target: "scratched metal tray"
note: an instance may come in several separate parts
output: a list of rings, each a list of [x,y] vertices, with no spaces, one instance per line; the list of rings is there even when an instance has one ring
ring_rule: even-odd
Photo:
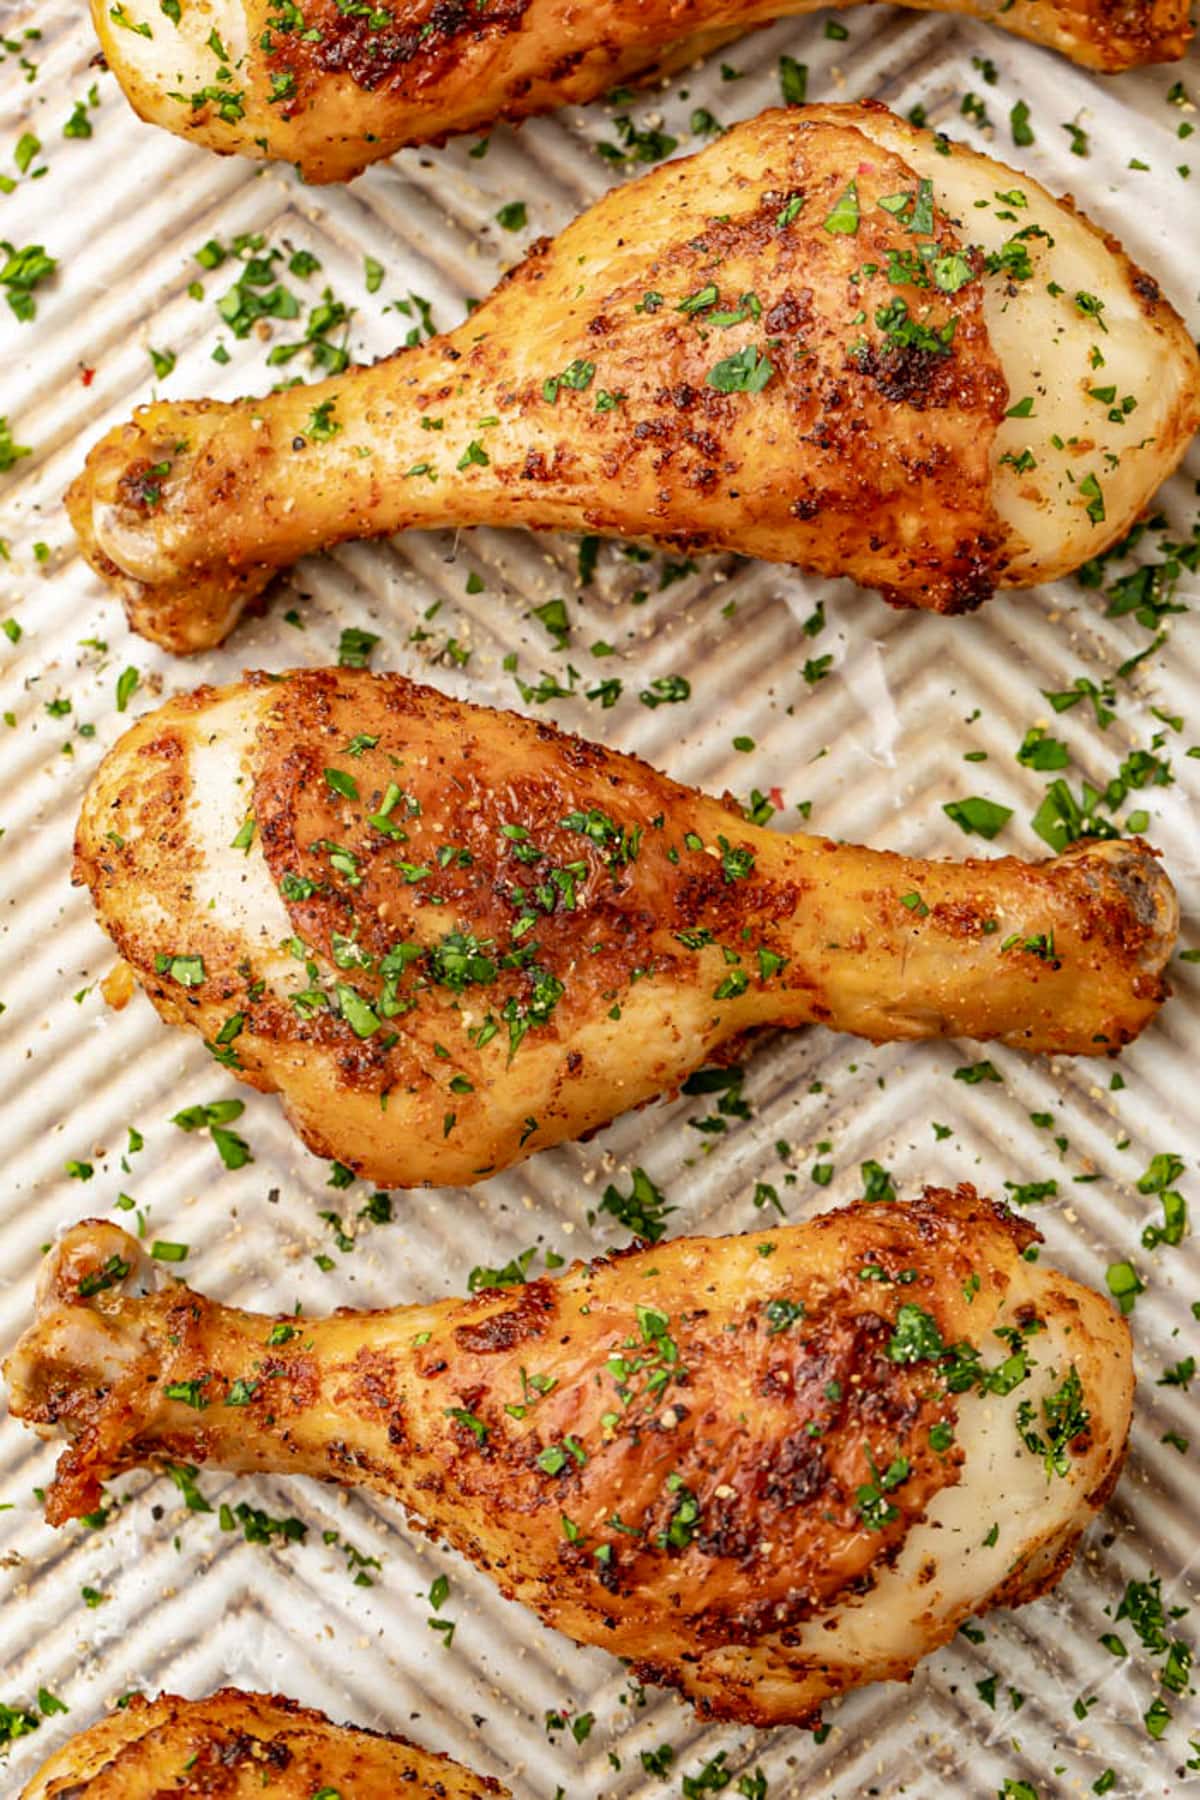
[[[642,1164],[670,1199],[676,1230],[746,1230],[765,1181],[793,1220],[857,1194],[863,1161],[880,1161],[905,1191],[924,1181],[1058,1182],[1035,1216],[1057,1261],[1098,1285],[1110,1263],[1131,1259],[1145,1288],[1132,1316],[1142,1382],[1130,1465],[1114,1501],[1057,1595],[933,1656],[908,1687],[877,1687],[829,1709],[824,1737],[699,1726],[673,1698],[631,1686],[619,1664],[544,1629],[461,1561],[408,1535],[387,1504],[305,1483],[199,1476],[211,1512],[195,1512],[166,1480],[119,1483],[105,1528],[46,1529],[35,1498],[54,1454],[9,1420],[0,1427],[0,1701],[65,1703],[0,1763],[0,1789],[14,1794],[36,1759],[131,1688],[262,1685],[457,1754],[537,1800],[671,1792],[721,1754],[707,1792],[760,1766],[778,1796],[925,1795],[1088,1794],[1175,1795],[1200,1784],[1182,1697],[1158,1740],[1145,1727],[1161,1668],[1123,1623],[1124,1659],[1102,1647],[1127,1581],[1158,1576],[1167,1606],[1194,1605],[1199,1390],[1157,1383],[1196,1343],[1194,1246],[1146,1251],[1139,1236],[1159,1205],[1135,1187],[1155,1152],[1179,1152],[1192,1199],[1200,1144],[1200,989],[1194,969],[1175,964],[1176,1000],[1120,1065],[1040,1064],[992,1050],[996,1081],[953,1078],[981,1054],[964,1045],[874,1049],[814,1030],[762,1043],[745,1070],[744,1109],[683,1097],[473,1190],[396,1196],[394,1223],[362,1229],[352,1254],[339,1251],[321,1212],[355,1218],[366,1190],[339,1191],[285,1128],[275,1102],[234,1086],[195,1041],[165,1030],[142,999],[111,1013],[98,988],[113,956],[67,877],[73,822],[88,775],[124,723],[179,686],[333,659],[346,624],[378,634],[375,660],[482,701],[519,705],[514,676],[576,691],[529,707],[716,789],[775,794],[780,823],[929,854],[978,851],[943,813],[943,802],[979,792],[1014,809],[997,847],[1037,853],[1029,822],[1052,778],[1015,760],[1028,727],[1047,723],[1072,753],[1066,779],[1103,786],[1122,759],[1158,734],[1174,780],[1133,793],[1117,817],[1142,809],[1182,891],[1186,943],[1197,928],[1200,665],[1196,577],[1184,570],[1163,645],[1116,684],[1115,718],[1101,731],[1089,699],[1056,715],[1043,697],[1084,677],[1100,686],[1159,634],[1075,582],[1003,599],[960,621],[898,616],[854,588],[756,565],[638,563],[606,547],[581,588],[578,542],[483,531],[348,548],[309,564],[221,652],[181,664],[129,636],[119,609],[77,557],[58,498],[88,442],[153,390],[153,350],[177,358],[159,391],[229,395],[269,384],[268,348],[300,339],[325,288],[349,307],[351,350],[374,356],[422,325],[417,296],[447,325],[540,233],[555,230],[620,174],[594,147],[617,136],[611,106],[496,132],[482,158],[466,144],[400,156],[346,189],[308,190],[287,170],[212,159],[136,121],[103,71],[80,4],[5,9],[0,91],[0,236],[59,259],[26,324],[0,304],[0,408],[31,453],[0,481],[0,618],[18,622],[0,641],[0,1155],[0,1340],[6,1349],[26,1319],[42,1246],[81,1214],[111,1215],[190,1246],[185,1271],[199,1286],[246,1305],[375,1305],[462,1290],[470,1268],[529,1248],[587,1255],[612,1239],[591,1217],[606,1184]],[[877,95],[959,131],[1082,200],[1199,320],[1200,156],[1187,141],[1200,63],[1102,81],[985,28],[882,8],[773,27],[624,110],[694,149],[707,112],[724,124],[777,100],[780,53],[806,63],[813,98]],[[217,316],[234,265],[204,270],[197,249],[261,233],[302,312],[236,337]],[[254,1162],[226,1172],[210,1142],[168,1122],[181,1106],[237,1093]],[[264,1544],[222,1527],[221,1503],[242,1500],[308,1527],[304,1542]],[[618,649],[598,670],[625,685],[610,711],[585,698],[597,637]],[[1198,460],[1162,500],[1177,537],[1192,529]],[[663,673],[688,677],[690,702],[648,711],[637,692]],[[531,611],[565,596],[573,635],[560,655]],[[1008,114],[1026,100],[1037,141],[1015,150]],[[320,258],[319,272],[285,273],[295,249]],[[519,200],[526,224],[505,230],[495,215]],[[440,1575],[451,1585],[436,1615],[427,1596]],[[92,135],[63,137],[73,115]]]

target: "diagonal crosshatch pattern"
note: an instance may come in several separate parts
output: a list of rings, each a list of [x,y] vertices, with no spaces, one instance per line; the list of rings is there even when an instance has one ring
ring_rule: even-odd
[[[528,1800],[669,1792],[721,1751],[733,1777],[761,1766],[773,1797],[992,1796],[1010,1779],[1047,1795],[1083,1793],[1111,1765],[1123,1796],[1187,1791],[1185,1704],[1159,1744],[1141,1724],[1156,1683],[1144,1656],[1116,1660],[1100,1646],[1126,1582],[1157,1572],[1170,1605],[1194,1602],[1195,1395],[1155,1382],[1194,1342],[1195,1255],[1139,1247],[1155,1203],[1133,1185],[1155,1152],[1200,1153],[1198,974],[1175,964],[1176,1001],[1119,1066],[1046,1065],[991,1050],[998,1081],[954,1080],[983,1053],[964,1045],[868,1047],[814,1031],[762,1040],[745,1066],[751,1118],[699,1133],[711,1099],[675,1098],[471,1191],[396,1196],[394,1224],[364,1230],[352,1256],[334,1253],[319,1211],[355,1212],[366,1192],[329,1189],[327,1168],[296,1145],[274,1101],[238,1090],[255,1161],[234,1173],[168,1120],[182,1106],[236,1091],[197,1043],[166,1031],[141,999],[112,1014],[98,992],[112,955],[67,877],[73,822],[87,778],[121,727],[162,694],[241,670],[333,660],[345,624],[379,633],[376,661],[492,704],[521,705],[514,678],[620,676],[625,693],[609,711],[579,696],[528,707],[720,791],[782,790],[781,822],[872,843],[931,854],[977,851],[942,813],[943,801],[979,791],[1015,809],[998,849],[1037,850],[1028,823],[1048,779],[1014,760],[1027,727],[1047,723],[1072,752],[1070,778],[1103,784],[1123,756],[1163,731],[1174,783],[1138,794],[1182,892],[1185,943],[1195,942],[1200,875],[1194,823],[1200,660],[1194,613],[1165,621],[1169,642],[1119,686],[1118,718],[1102,733],[1085,704],[1053,716],[1042,693],[1106,676],[1153,640],[1076,583],[996,600],[971,620],[901,617],[848,585],[722,558],[687,569],[602,548],[592,582],[580,587],[577,541],[482,531],[349,546],[300,566],[222,650],[182,665],[128,635],[118,607],[76,557],[58,499],[89,441],[152,392],[151,347],[177,357],[159,391],[227,396],[268,385],[267,347],[299,336],[299,322],[236,341],[214,312],[233,265],[203,272],[194,251],[244,232],[320,258],[320,273],[292,284],[308,307],[326,287],[349,307],[354,354],[383,355],[416,323],[415,294],[447,325],[523,251],[620,177],[594,146],[612,138],[612,107],[573,111],[494,133],[482,158],[465,143],[402,154],[345,189],[306,189],[290,171],[216,160],[139,124],[101,71],[81,8],[52,0],[34,9],[0,5],[10,52],[0,71],[0,168],[24,130],[42,139],[48,172],[0,199],[0,232],[14,243],[43,242],[61,264],[31,327],[0,321],[0,409],[34,454],[2,479],[0,611],[23,628],[0,658],[0,1137],[5,1159],[0,1337],[6,1348],[26,1318],[41,1249],[62,1226],[129,1193],[155,1235],[186,1242],[196,1284],[245,1305],[368,1306],[462,1290],[472,1263],[500,1264],[531,1244],[570,1257],[611,1241],[592,1215],[605,1186],[642,1164],[669,1197],[673,1230],[745,1231],[773,1213],[758,1184],[770,1183],[791,1219],[854,1196],[864,1160],[882,1161],[903,1191],[925,1181],[1059,1181],[1036,1215],[1054,1259],[1096,1284],[1114,1259],[1132,1256],[1147,1287],[1133,1318],[1142,1384],[1130,1466],[1115,1500],[1057,1594],[930,1659],[908,1688],[875,1688],[829,1710],[826,1739],[698,1725],[670,1696],[640,1692],[617,1663],[543,1629],[458,1559],[407,1533],[384,1502],[295,1482],[199,1477],[210,1512],[191,1511],[168,1481],[128,1478],[107,1527],[49,1532],[35,1503],[53,1454],[7,1420],[0,1428],[0,1698],[25,1705],[45,1686],[72,1708],[13,1749],[0,1784],[17,1783],[54,1741],[133,1687],[204,1690],[224,1680],[284,1689],[337,1715],[401,1731],[500,1775]],[[821,16],[760,31],[627,108],[695,149],[694,108],[726,125],[778,100],[778,55],[806,63],[812,98],[878,96],[985,144],[1085,204],[1197,319],[1195,269],[1184,266],[1200,222],[1171,84],[1200,89],[1200,62],[1101,80],[982,26],[874,7],[843,15],[848,38],[826,36]],[[271,1548],[222,1527],[221,1506],[241,1501],[307,1526],[305,1542]],[[637,691],[668,672],[692,682],[688,705],[646,710]],[[1179,536],[1191,528],[1196,456],[1162,501]],[[561,594],[573,629],[561,656],[531,612]],[[91,139],[63,140],[60,126],[95,81]],[[448,1574],[452,1647],[431,1627],[430,1584]],[[1037,142],[1014,151],[1006,123],[1015,100],[1027,100]],[[545,1729],[551,1711],[595,1714],[590,1734]],[[958,113],[969,89],[997,124],[993,138]],[[114,709],[116,681],[130,667],[139,677],[124,720]],[[1091,155],[1076,159],[1061,120],[1086,126]],[[496,212],[523,199],[525,230],[503,231]],[[642,1766],[665,1743],[676,1751],[668,1778]],[[72,1157],[94,1164],[87,1184],[63,1173]],[[363,257],[383,265],[382,285],[367,292]],[[596,638],[617,648],[601,665],[587,655]],[[816,1161],[835,1166],[827,1189],[810,1179]]]

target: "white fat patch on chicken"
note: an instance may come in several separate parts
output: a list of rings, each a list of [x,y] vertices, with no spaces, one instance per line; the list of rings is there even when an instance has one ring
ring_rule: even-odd
[[[1176,343],[1148,316],[1127,269],[1098,234],[1032,180],[956,144],[949,156],[937,153],[932,136],[873,115],[861,127],[873,140],[900,156],[933,186],[936,205],[958,223],[962,242],[998,256],[1010,242],[1027,253],[1031,277],[1014,281],[1001,272],[985,276],[983,302],[989,335],[1009,383],[1011,408],[1033,402],[1029,414],[1003,421],[994,445],[993,504],[1012,534],[1007,585],[1052,578],[1098,552],[1112,536],[1107,520],[1135,514],[1156,484],[1156,445],[1196,372],[1173,349]],[[1111,389],[1112,399],[1097,399],[1093,391]]]
[[[137,111],[144,117],[182,135],[203,123],[205,143],[220,149],[233,148],[246,133],[236,116],[245,86],[249,36],[245,8],[231,0],[180,0],[178,23],[163,11],[159,0],[126,0],[114,7],[106,0],[93,0],[93,18],[102,43]],[[194,107],[192,97],[207,96]],[[225,119],[218,102],[225,98]]]
[[[272,695],[242,692],[209,708],[189,733],[189,769],[188,830],[200,858],[192,889],[197,913],[217,920],[224,930],[244,941],[256,973],[281,983],[304,970],[280,945],[293,935],[293,927],[285,905],[271,877],[257,830],[248,851],[233,845],[251,812],[253,795],[252,755],[256,731]]]
[[[970,1392],[959,1397],[956,1441],[966,1456],[960,1481],[935,1495],[922,1521],[910,1529],[896,1562],[860,1600],[846,1600],[801,1628],[796,1649],[835,1671],[842,1665],[860,1681],[863,1665],[912,1660],[914,1631],[935,1639],[981,1608],[1016,1568],[1044,1546],[1076,1529],[1087,1517],[1085,1497],[1097,1484],[1098,1471],[1093,1457],[1073,1458],[1068,1475],[1048,1474],[1042,1457],[1024,1446],[1016,1415],[1024,1402],[1033,1408],[1036,1429],[1045,1430],[1042,1402],[1061,1387],[1073,1364],[1079,1372],[1086,1405],[1095,1413],[1118,1407],[1121,1398],[1086,1328],[1109,1308],[1096,1296],[1075,1289],[1084,1302],[1083,1328],[1070,1329],[1073,1315],[1047,1305],[1047,1291],[1052,1280],[1023,1264],[1016,1272],[996,1325],[1011,1325],[1021,1305],[1032,1305],[1047,1327],[1028,1339],[1032,1373],[1006,1397]],[[988,1366],[1009,1354],[1000,1340],[988,1339],[984,1359]]]

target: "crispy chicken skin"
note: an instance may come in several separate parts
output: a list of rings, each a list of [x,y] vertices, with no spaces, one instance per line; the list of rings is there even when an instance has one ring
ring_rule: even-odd
[[[818,1022],[879,1041],[940,1036],[996,1038],[1031,1051],[1104,1054],[1135,1038],[1168,992],[1162,974],[1178,928],[1175,895],[1153,852],[1138,840],[1082,844],[1055,860],[926,861],[750,826],[737,806],[674,783],[641,761],[515,715],[460,702],[399,676],[312,669],[179,696],[137,723],[106,756],[85,801],[76,841],[75,879],[89,886],[101,923],[165,1020],[200,1031],[219,1060],[255,1087],[278,1092],[305,1142],[388,1187],[470,1183],[666,1092],[749,1029]]]
[[[669,73],[759,23],[815,10],[815,0],[700,0],[685,9],[609,0],[566,8],[557,0],[494,0],[482,7],[455,0],[414,0],[373,10],[337,6],[334,0],[306,0],[300,9],[282,0],[216,0],[204,7],[185,7],[173,26],[154,0],[129,0],[118,23],[106,0],[92,0],[93,17],[108,63],[139,116],[216,150],[294,162],[310,182],[349,180],[371,162],[402,148],[594,98],[631,77]],[[981,18],[1061,51],[1080,64],[1108,72],[1183,56],[1191,34],[1186,0],[907,0],[917,7]]]
[[[153,1700],[134,1694],[123,1707],[76,1736],[55,1753],[23,1790],[19,1800],[158,1800],[169,1794],[173,1800],[263,1800],[313,1800],[319,1794],[347,1800],[505,1800],[506,1790],[489,1778],[479,1777],[447,1759],[391,1737],[333,1721],[284,1697],[244,1692],[228,1686],[198,1701],[164,1693]]]
[[[966,1186],[905,1203],[859,1203],[806,1223],[733,1238],[685,1238],[575,1266],[562,1278],[420,1307],[278,1320],[221,1307],[177,1283],[146,1292],[155,1275],[133,1238],[103,1221],[76,1226],[46,1258],[36,1318],[7,1364],[13,1413],[44,1431],[69,1435],[46,1505],[56,1524],[94,1507],[102,1480],[159,1456],[243,1471],[284,1471],[366,1486],[400,1500],[413,1524],[454,1545],[558,1630],[632,1660],[639,1678],[678,1688],[704,1713],[762,1725],[809,1722],[824,1699],[874,1679],[903,1679],[975,1611],[1037,1597],[1062,1574],[1089,1519],[1113,1489],[1124,1453],[1134,1387],[1128,1330],[1106,1300],[1021,1254],[1038,1234]]]
[[[998,586],[1021,587],[1061,576],[1124,535],[1183,453],[1200,420],[1200,361],[1183,325],[1151,280],[1072,207],[1001,164],[901,122],[879,104],[771,111],[730,131],[697,157],[664,165],[602,199],[554,241],[542,241],[459,328],[376,364],[255,400],[151,403],[97,443],[67,497],[72,522],[90,564],[121,591],[133,629],[174,651],[215,645],[280,568],[335,542],[421,527],[483,525],[571,529],[789,562],[876,588],[896,604],[953,612],[975,607]],[[1137,403],[1133,416],[1096,398],[1096,345],[1103,344],[1104,380]]]

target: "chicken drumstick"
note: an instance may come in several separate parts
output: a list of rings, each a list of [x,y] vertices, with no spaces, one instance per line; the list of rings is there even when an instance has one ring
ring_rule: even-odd
[[[824,1699],[873,1679],[901,1679],[977,1610],[1032,1599],[1055,1583],[1120,1472],[1134,1387],[1128,1328],[1103,1298],[1020,1254],[1038,1234],[965,1186],[907,1203],[861,1203],[803,1224],[735,1238],[686,1238],[471,1299],[320,1319],[263,1317],[218,1306],[178,1283],[144,1293],[149,1267],[133,1238],[101,1221],[78,1226],[49,1255],[40,1280],[38,1317],[8,1362],[13,1413],[42,1429],[69,1433],[46,1507],[54,1523],[94,1508],[102,1479],[159,1456],[228,1468],[312,1475],[379,1490],[492,1574],[502,1590],[572,1637],[632,1660],[639,1678],[679,1688],[705,1713],[764,1725],[809,1722]]]
[[[1080,214],[1003,165],[903,123],[877,104],[775,111],[732,130],[699,156],[660,168],[601,200],[552,243],[541,244],[458,329],[370,367],[238,403],[155,401],[99,441],[67,500],[86,557],[124,596],[132,627],[167,648],[186,652],[218,643],[277,571],[325,545],[417,527],[490,524],[579,530],[745,554],[850,576],[899,604],[952,612],[976,605],[998,586],[1023,587],[1064,574],[1124,535],[1181,455],[1200,421],[1200,362],[1182,323],[1150,280]]]
[[[325,1715],[285,1698],[224,1688],[198,1701],[164,1693],[151,1701],[138,1694],[126,1697],[120,1709],[76,1736],[54,1754],[22,1792],[21,1800],[158,1800],[169,1793],[173,1800],[262,1800],[352,1800],[506,1800],[507,1791],[494,1781],[394,1737],[331,1722]]]
[[[216,151],[292,161],[310,182],[346,180],[402,147],[592,99],[633,77],[685,68],[701,55],[766,21],[813,11],[818,0],[692,0],[685,14],[643,1],[595,0],[587,7],[563,7],[558,0],[519,0],[468,6],[460,0],[402,0],[398,6],[356,6],[328,0],[218,0],[165,15],[158,0],[128,0],[120,9],[92,0],[93,19],[108,63],[140,116]],[[905,0],[912,6],[979,17],[1061,51],[1084,66],[1110,71],[1183,56],[1191,35],[1186,0]]]
[[[253,1085],[279,1093],[306,1143],[387,1187],[471,1183],[674,1088],[729,1041],[756,1027],[818,1022],[876,1040],[955,1036],[997,1038],[1033,1051],[1106,1054],[1135,1037],[1160,1005],[1177,924],[1176,896],[1151,851],[1137,840],[1082,844],[1054,861],[929,862],[751,826],[736,806],[674,783],[640,761],[520,717],[456,701],[397,676],[313,669],[177,698],[139,722],[108,754],[87,795],[77,835],[76,878],[89,885],[101,922],[164,1018],[202,1032],[217,1059]]]

